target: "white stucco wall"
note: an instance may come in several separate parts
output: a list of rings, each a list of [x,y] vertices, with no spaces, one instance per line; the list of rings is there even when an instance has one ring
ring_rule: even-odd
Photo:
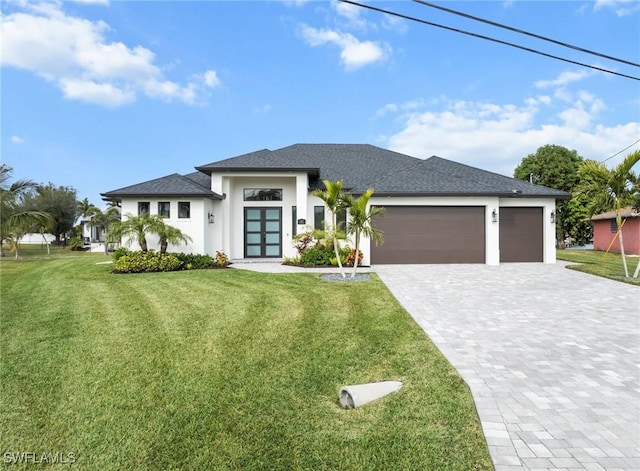
[[[297,254],[292,242],[293,232],[292,206],[297,206],[297,218],[307,220],[305,225],[296,225],[297,233],[313,229],[314,220],[314,206],[324,205],[322,200],[309,194],[307,174],[291,172],[275,173],[269,176],[257,173],[229,173],[212,175],[212,190],[224,196],[223,200],[176,198],[126,199],[122,201],[123,219],[128,214],[138,215],[138,201],[149,201],[151,214],[157,214],[159,201],[170,201],[172,216],[165,221],[189,235],[194,240],[187,245],[169,246],[170,251],[214,254],[219,250],[224,251],[232,259],[244,259],[244,207],[282,207],[282,257],[291,257]],[[485,208],[485,258],[488,265],[500,264],[499,222],[492,222],[492,213],[495,208],[499,215],[500,207],[543,207],[544,263],[555,263],[555,225],[551,223],[551,212],[555,210],[555,200],[550,198],[447,197],[382,197],[373,195],[370,204],[380,206],[480,206]],[[281,188],[283,192],[283,201],[243,201],[244,188]],[[191,217],[187,219],[178,218],[178,201],[189,201],[191,205]],[[364,254],[363,264],[370,265],[371,242],[365,236],[361,240],[361,249]],[[159,249],[157,237],[148,236],[149,248]],[[330,224],[330,212],[325,208],[325,222]],[[350,237],[345,243],[355,247],[354,240]],[[208,221],[208,213],[214,214],[214,223]],[[138,249],[138,245],[134,243],[131,248]]]
[[[181,230],[184,234],[188,234],[193,240],[187,244],[173,245],[169,244],[168,251],[173,252],[198,253],[207,253],[211,254],[210,249],[209,225],[207,221],[207,210],[211,205],[210,200],[203,198],[159,198],[153,198],[123,199],[121,203],[121,210],[123,221],[128,215],[138,216],[138,202],[150,202],[150,215],[158,215],[158,202],[170,202],[170,217],[165,219],[165,223]],[[190,202],[190,218],[178,218],[178,202]],[[147,242],[150,249],[159,250],[158,238],[154,235],[147,235]],[[123,239],[122,244],[134,250],[139,250],[139,243]]]

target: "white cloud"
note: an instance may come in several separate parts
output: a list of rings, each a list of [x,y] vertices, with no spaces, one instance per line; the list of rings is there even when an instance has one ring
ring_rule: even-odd
[[[340,54],[341,62],[347,70],[352,70],[360,68],[367,65],[386,60],[387,56],[391,49],[388,45],[383,45],[370,41],[360,41],[354,36],[350,34],[327,29],[318,29],[305,25],[301,25],[300,31],[302,36],[310,45],[315,47],[327,44],[333,44],[338,46],[341,50]]]
[[[566,71],[562,72],[559,76],[554,79],[548,80],[542,80],[535,82],[535,87],[540,88],[561,87],[572,83],[580,81],[592,75],[592,73],[588,71],[584,70],[575,70],[573,71]]]
[[[12,136],[11,137],[11,142],[14,144],[21,144],[25,142],[25,140],[19,136],[15,135],[14,135]]]
[[[609,8],[613,9],[617,16],[621,16],[619,17],[630,15],[636,12],[640,11],[640,3],[636,0],[596,0],[594,7],[595,11],[605,8]]]
[[[210,70],[186,84],[168,80],[159,66],[155,64],[156,58],[154,52],[142,46],[130,47],[121,42],[109,42],[104,35],[110,28],[104,21],[91,21],[63,13],[61,3],[23,3],[23,10],[4,16],[1,37],[3,46],[2,65],[28,70],[57,85],[66,98],[112,107],[122,106],[136,100],[138,93],[168,101],[176,100],[189,104],[196,104],[202,97],[204,89],[219,86],[220,82],[215,71]]]
[[[75,3],[88,4],[94,4],[107,5],[109,4],[109,0],[71,0]]]
[[[438,109],[411,113],[402,117],[402,129],[385,140],[387,146],[392,150],[424,158],[435,155],[500,173],[510,175],[523,158],[545,144],[555,144],[576,150],[585,158],[603,160],[636,140],[640,134],[640,122],[632,122],[613,126],[593,125],[593,117],[606,106],[601,100],[585,92],[579,92],[579,97],[573,104],[558,111],[555,118],[549,118],[547,123],[535,124],[541,120],[542,109],[548,111],[549,97],[526,100],[523,105],[501,104],[453,101]],[[383,109],[393,109],[389,104]]]
[[[253,113],[257,115],[266,114],[270,112],[272,108],[271,104],[268,104],[268,103],[260,107],[255,108]]]
[[[212,70],[208,70],[203,74],[203,78],[204,84],[208,87],[212,88],[220,86],[221,82],[217,75],[216,71]]]
[[[98,83],[91,80],[79,80],[67,78],[60,78],[59,85],[62,90],[65,97],[69,99],[77,100],[109,107],[117,107],[135,101],[135,92],[128,90],[124,90],[109,83]]]

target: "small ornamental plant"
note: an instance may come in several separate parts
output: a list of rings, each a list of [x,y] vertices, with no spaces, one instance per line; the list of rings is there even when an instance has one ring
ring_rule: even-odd
[[[214,259],[214,263],[216,267],[221,268],[225,268],[228,266],[229,262],[228,256],[222,251],[216,251],[216,254]]]
[[[346,257],[346,265],[353,268],[355,259],[356,250],[355,248],[350,250],[350,251]],[[361,265],[363,260],[363,252],[360,250],[358,250],[358,265]]]

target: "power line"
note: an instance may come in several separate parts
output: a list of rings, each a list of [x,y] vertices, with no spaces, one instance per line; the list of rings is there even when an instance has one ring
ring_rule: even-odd
[[[431,8],[437,9],[460,16],[487,24],[522,34],[553,43],[575,50],[604,58],[637,67],[640,67],[640,64],[623,59],[618,58],[563,42],[537,34],[529,32],[493,21],[478,17],[462,12],[434,4],[421,0],[412,0],[415,2]]]
[[[628,149],[632,147],[636,144],[640,143],[640,139],[637,140],[628,146],[618,152],[607,158],[599,162],[601,164],[615,157]]]
[[[589,68],[603,72],[634,80],[640,81],[639,77],[632,76],[591,65],[575,61],[550,54],[530,48],[479,34],[431,22],[425,20],[369,5],[363,4],[350,0],[339,0],[339,1],[375,11],[406,19],[427,25],[470,36],[505,45],[550,58],[577,65]]]

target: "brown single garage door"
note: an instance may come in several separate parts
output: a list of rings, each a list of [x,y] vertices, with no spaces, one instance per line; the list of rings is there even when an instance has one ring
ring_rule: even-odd
[[[543,262],[543,208],[521,207],[501,207],[499,214],[499,228],[500,262]]]
[[[373,264],[412,264],[463,263],[485,263],[485,207],[436,207],[414,206],[386,206],[386,215],[375,219],[374,226],[384,232],[384,243],[378,247],[372,242],[371,260]]]

